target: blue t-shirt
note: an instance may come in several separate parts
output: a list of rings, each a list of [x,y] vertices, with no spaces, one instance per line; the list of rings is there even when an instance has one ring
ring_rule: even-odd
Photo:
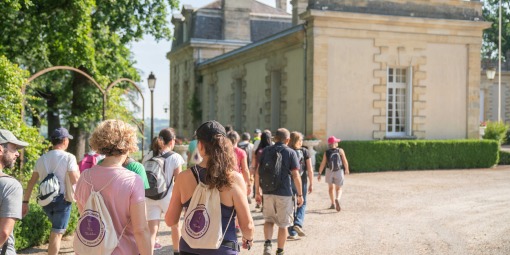
[[[279,186],[278,189],[272,192],[267,192],[262,190],[263,194],[269,194],[283,196],[292,196],[292,187],[291,180],[292,178],[291,173],[292,169],[297,171],[300,167],[298,158],[296,152],[292,149],[280,142],[279,142],[274,145],[265,148],[261,156],[258,160],[259,160],[259,166],[263,165],[264,156],[266,152],[271,151],[269,148],[272,148],[276,146],[283,146],[283,150],[281,152],[282,160],[282,164],[281,169],[283,177]],[[260,172],[260,166],[258,170]]]

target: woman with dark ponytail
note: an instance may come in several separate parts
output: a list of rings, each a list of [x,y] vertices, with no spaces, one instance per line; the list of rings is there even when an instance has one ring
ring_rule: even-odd
[[[177,176],[169,208],[165,217],[166,224],[171,226],[177,224],[180,218],[182,209],[188,207],[195,190],[198,184],[198,180],[206,185],[210,189],[218,189],[220,193],[222,233],[224,233],[224,237],[223,241],[218,249],[192,249],[182,237],[180,243],[180,254],[186,255],[205,254],[213,255],[217,254],[228,255],[234,255],[239,253],[239,246],[235,230],[235,224],[230,224],[231,217],[237,217],[242,234],[243,248],[249,248],[252,244],[254,228],[253,222],[246,197],[246,185],[242,175],[236,171],[237,166],[232,144],[226,136],[225,128],[219,123],[215,121],[209,121],[202,124],[196,131],[198,143],[197,148],[203,159],[203,161],[191,169],[183,172]]]
[[[161,214],[165,215],[169,206],[171,196],[174,184],[172,180],[180,173],[185,162],[181,155],[172,151],[174,147],[176,135],[173,128],[165,128],[160,131],[157,138],[156,137],[151,146],[152,150],[154,156],[159,156],[164,158],[164,169],[165,179],[173,184],[168,189],[168,193],[159,200],[156,200],[146,197],[147,211],[147,218],[151,236],[151,241],[155,250],[161,249],[162,247],[156,239],[159,228],[159,225]],[[174,254],[178,254],[179,248],[180,230],[178,224],[173,225],[169,225],[171,228],[173,248]]]

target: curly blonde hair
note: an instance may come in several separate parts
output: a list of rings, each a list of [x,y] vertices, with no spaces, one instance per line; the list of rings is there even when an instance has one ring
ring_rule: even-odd
[[[115,156],[129,154],[138,150],[136,133],[136,129],[128,124],[120,120],[112,120],[114,119],[101,122],[95,129],[89,141],[91,148],[101,154],[108,156]]]

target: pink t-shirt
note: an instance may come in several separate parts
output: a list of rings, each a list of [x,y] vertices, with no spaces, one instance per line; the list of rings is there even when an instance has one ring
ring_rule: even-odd
[[[90,194],[91,186],[86,182],[93,183],[95,192],[101,189],[114,177],[110,184],[101,191],[102,196],[113,222],[113,225],[119,237],[123,229],[127,225],[126,229],[117,247],[113,252],[112,255],[138,254],[138,250],[133,232],[132,225],[128,224],[130,217],[129,209],[131,204],[141,203],[145,201],[145,192],[142,179],[135,173],[120,167],[104,167],[97,165],[84,171],[77,183],[75,193],[77,204],[83,208]],[[87,182],[83,181],[85,177]]]
[[[237,169],[239,173],[242,173],[242,163],[243,161],[246,157],[247,156],[245,151],[244,150],[237,147],[234,147],[234,151],[236,155],[238,169]]]

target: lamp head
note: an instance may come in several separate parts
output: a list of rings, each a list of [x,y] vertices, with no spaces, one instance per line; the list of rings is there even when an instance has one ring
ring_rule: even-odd
[[[491,67],[487,69],[486,72],[487,79],[492,80],[494,79],[496,72],[495,68],[493,67]]]
[[[153,91],[155,88],[156,83],[156,79],[155,75],[151,72],[148,78],[148,86],[151,91]]]

